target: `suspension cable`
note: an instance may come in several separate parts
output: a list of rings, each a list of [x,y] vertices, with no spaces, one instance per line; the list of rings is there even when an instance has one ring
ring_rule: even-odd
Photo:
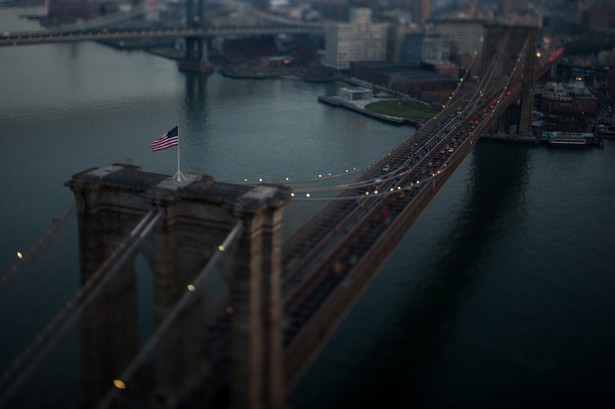
[[[18,370],[23,367],[27,359],[39,351],[37,355],[23,371],[19,373],[0,400],[0,408],[4,405],[32,371],[50,350],[77,317],[79,312],[92,301],[123,263],[139,245],[141,241],[162,218],[163,213],[161,209],[149,211],[131,232],[116,248],[111,254],[77,291],[58,313],[50,320],[44,328],[14,360],[10,366],[1,373],[0,384],[8,384]]]
[[[209,273],[214,267],[224,251],[230,247],[238,237],[243,227],[242,223],[238,222],[227,236],[207,263],[192,283],[188,284],[187,289],[172,309],[166,316],[163,321],[157,328],[155,332],[149,339],[146,345],[142,347],[139,353],[114,382],[115,387],[109,390],[103,399],[99,403],[98,408],[105,408],[109,406],[120,390],[126,388],[126,382],[131,379],[135,372],[168,329],[187,304],[192,300],[196,289],[201,287]]]
[[[274,177],[272,181],[279,181],[286,184],[298,184],[316,182],[327,180],[340,178],[349,175],[356,173],[365,171],[371,167],[371,164],[363,168],[359,168],[353,167],[351,171],[350,168],[347,169],[343,172],[333,174],[329,173],[323,176],[322,172],[318,177],[292,180],[294,179],[286,177],[282,178]],[[263,183],[263,179],[260,177],[258,182],[250,182],[246,179],[242,182],[236,183],[239,185],[255,186],[261,183]]]
[[[57,233],[59,229],[66,221],[75,209],[78,203],[74,202],[61,217],[53,220],[53,224],[44,234],[25,254],[19,251],[16,253],[20,261],[12,265],[6,274],[0,277],[0,286],[5,284],[21,269],[25,262],[34,256],[40,250],[41,246]]]

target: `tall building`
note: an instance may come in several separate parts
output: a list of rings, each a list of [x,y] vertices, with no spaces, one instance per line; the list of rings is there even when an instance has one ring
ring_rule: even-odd
[[[496,15],[499,17],[509,17],[513,15],[523,15],[529,13],[529,0],[497,0],[496,5]]]
[[[152,22],[156,22],[160,21],[160,6],[158,0],[145,0],[146,10],[146,20]]]
[[[431,0],[401,0],[400,7],[406,9],[410,12],[412,17],[412,21],[417,24],[423,25],[430,19],[431,15]]]
[[[439,61],[448,61],[450,57],[450,47],[451,39],[445,36],[431,34],[423,37],[422,44],[421,61],[428,61],[432,62]]]
[[[600,1],[596,0],[596,1],[578,5],[578,11],[579,23],[582,29],[587,30],[608,30],[615,27],[615,3],[611,1]]]
[[[371,10],[367,8],[350,9],[350,23],[337,23],[327,25],[326,30],[325,58],[323,64],[325,66],[337,69],[348,69],[351,61],[381,61],[386,60],[388,24],[373,24],[371,20]]]
[[[607,83],[607,89],[611,96],[615,96],[615,69],[613,68],[612,67],[609,71]]]
[[[309,3],[312,9],[316,10],[325,20],[334,21],[347,21],[348,17],[348,11],[347,6],[345,0],[315,0]]]
[[[477,1],[478,0],[471,0],[470,8],[469,11],[469,15],[476,18],[478,10]]]
[[[402,61],[405,64],[413,66],[420,66],[422,59],[423,43],[424,33],[422,32],[406,33],[403,50]]]
[[[454,55],[450,57],[455,57],[458,63],[465,66],[472,58],[476,54],[479,62],[485,33],[484,24],[484,20],[477,18],[467,18],[465,19],[441,19],[435,21],[435,32],[441,36],[449,38],[451,42],[451,48],[454,49]]]

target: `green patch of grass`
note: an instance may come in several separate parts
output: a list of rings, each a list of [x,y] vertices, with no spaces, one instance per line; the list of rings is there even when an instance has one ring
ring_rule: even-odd
[[[365,106],[365,109],[381,114],[395,117],[406,118],[421,121],[425,121],[430,119],[437,114],[439,110],[431,108],[423,104],[417,102],[405,100],[388,100],[386,101],[382,101],[371,103]]]

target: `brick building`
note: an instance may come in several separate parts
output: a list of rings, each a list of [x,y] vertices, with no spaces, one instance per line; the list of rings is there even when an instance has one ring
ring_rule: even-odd
[[[447,101],[450,94],[457,87],[457,78],[439,74],[434,71],[434,66],[424,66],[432,69],[393,64],[379,61],[371,61],[369,62],[354,62],[350,64],[350,75],[355,78],[402,93],[439,105]]]

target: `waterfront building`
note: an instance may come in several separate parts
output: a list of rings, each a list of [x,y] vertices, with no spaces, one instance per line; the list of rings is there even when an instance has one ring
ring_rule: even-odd
[[[323,64],[328,67],[340,70],[348,69],[352,61],[386,60],[387,46],[387,34],[389,25],[384,23],[376,24],[372,23],[371,18],[371,10],[367,8],[358,8],[350,10],[350,22],[329,24],[326,28],[325,58]]]
[[[128,11],[132,6],[129,1],[122,2],[118,1],[95,2],[70,0],[50,0],[48,6],[47,17],[51,23],[56,24],[74,23],[78,21],[91,19],[108,14],[116,13],[119,11]]]
[[[372,90],[366,88],[360,87],[344,87],[340,89],[340,98],[350,101],[367,101],[371,100],[373,95]]]
[[[598,102],[595,96],[589,90],[582,81],[575,81],[568,84],[550,82],[546,83],[541,92],[541,100],[540,107],[543,112],[555,115],[562,115],[562,114],[587,116],[588,115],[595,115],[598,111]]]
[[[598,111],[598,103],[597,99],[587,87],[583,81],[574,81],[567,85],[568,92],[572,97],[575,111],[583,115],[590,115],[595,116]]]
[[[572,98],[567,92],[563,85],[564,84],[552,82],[547,82],[542,90],[542,98],[553,101],[571,101]]]
[[[380,61],[368,61],[366,62],[353,62],[350,66],[350,75],[353,77],[369,83],[389,89],[393,91],[405,94],[439,105],[447,101],[448,97],[455,88],[457,84],[457,78],[455,77],[438,74],[432,65],[432,70],[404,65],[388,63]]]

